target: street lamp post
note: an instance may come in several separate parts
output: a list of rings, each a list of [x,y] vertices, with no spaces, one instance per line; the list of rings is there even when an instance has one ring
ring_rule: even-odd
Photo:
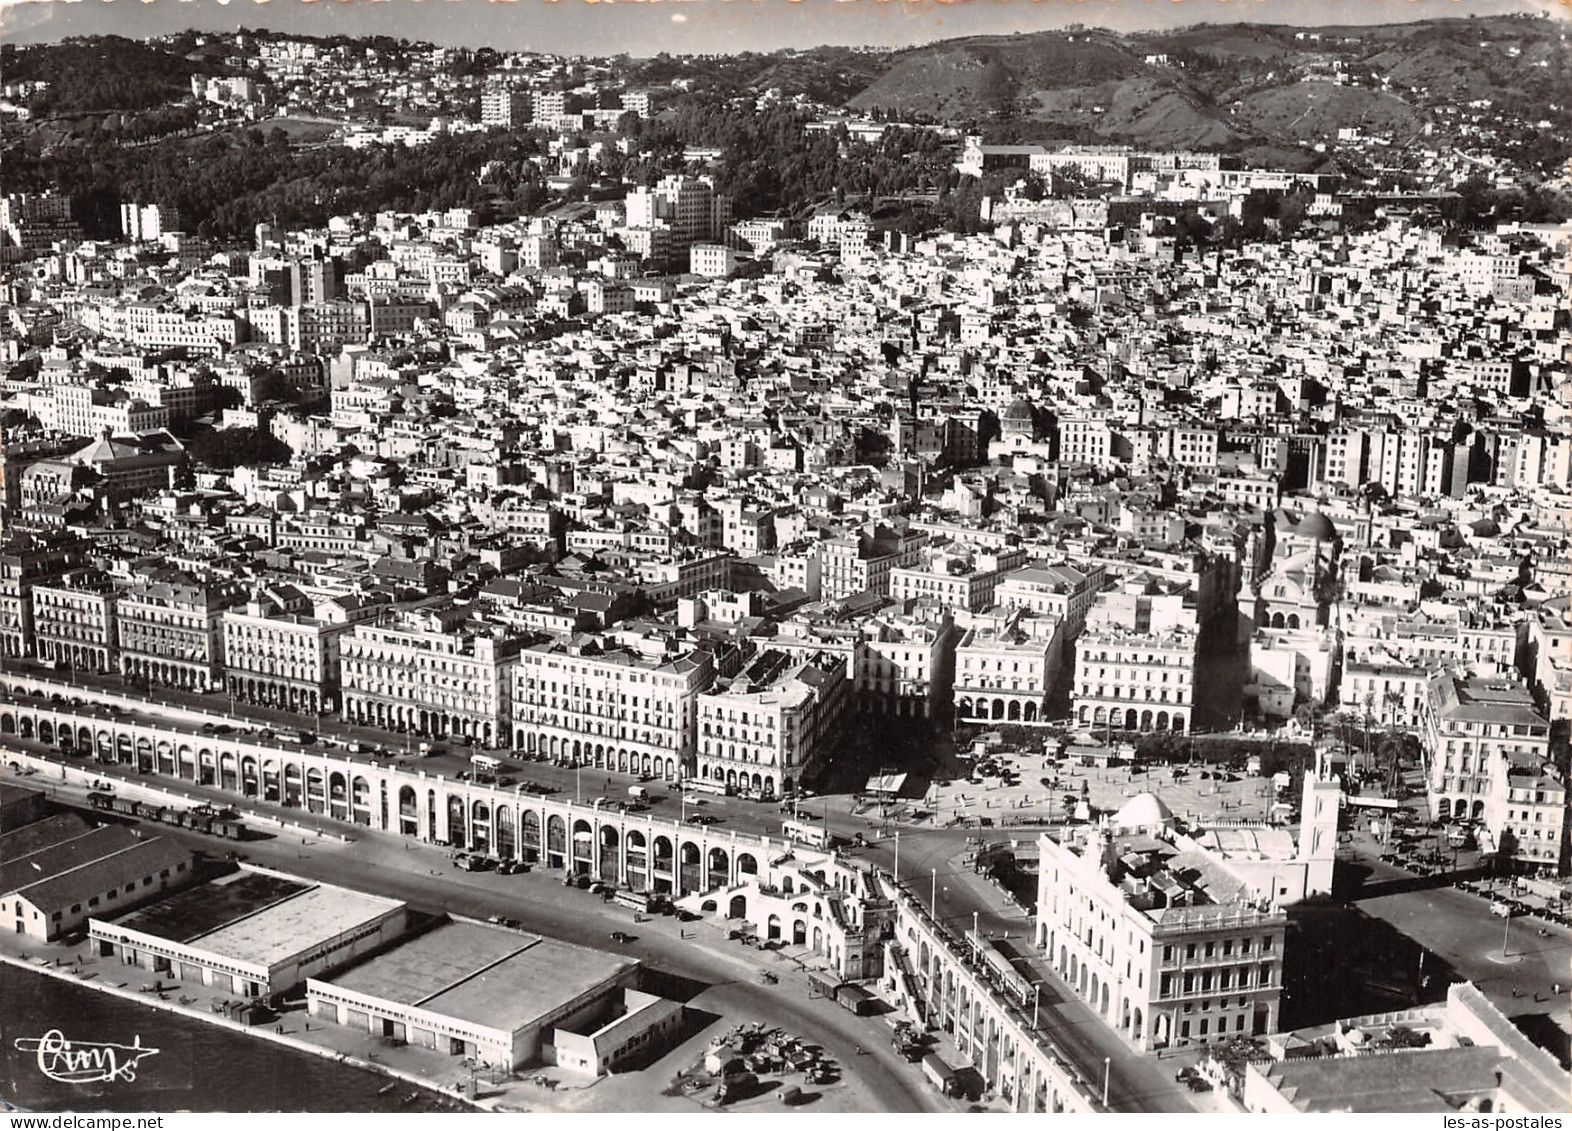
[[[930,907],[931,914],[936,922],[938,919],[936,903],[937,887],[937,868],[931,869],[931,884]]]
[[[1034,983],[1033,1018],[1032,1026],[1034,1031],[1039,1028],[1038,1020],[1039,1016],[1040,995],[1041,983]]]
[[[899,885],[899,857],[900,835],[898,830],[894,835],[894,879],[897,886]]]
[[[1102,1101],[1104,1108],[1108,1107],[1109,1101],[1109,1093],[1111,1069],[1111,1057],[1105,1057],[1105,1072],[1103,1086],[1103,1094]]]
[[[1504,928],[1502,948],[1502,957],[1504,961],[1508,956],[1508,945],[1511,921],[1512,921],[1511,909],[1508,905],[1507,913],[1504,917]]]

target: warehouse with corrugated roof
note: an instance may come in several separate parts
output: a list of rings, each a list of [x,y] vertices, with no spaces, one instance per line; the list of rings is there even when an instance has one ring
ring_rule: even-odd
[[[164,836],[145,836],[121,825],[93,827],[76,815],[61,815],[30,824],[0,836],[0,925],[40,942],[54,940],[82,928],[91,917],[129,909],[193,880],[193,853]]]

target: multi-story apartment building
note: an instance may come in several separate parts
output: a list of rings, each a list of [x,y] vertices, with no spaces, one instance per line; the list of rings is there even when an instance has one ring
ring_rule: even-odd
[[[1451,666],[1485,672],[1512,669],[1518,653],[1518,629],[1513,623],[1493,617],[1487,611],[1463,607],[1438,608],[1428,604],[1423,609],[1396,613],[1377,607],[1345,611],[1343,640],[1345,656],[1352,661],[1373,663],[1394,660],[1406,665],[1421,667]]]
[[[851,703],[851,686],[844,659],[838,655],[805,658],[768,648],[754,657],[742,673],[699,696],[698,777],[766,797],[794,789],[833,747],[840,719]]]
[[[953,695],[957,720],[998,721],[1033,723],[1043,721],[1047,696],[1059,678],[1060,633],[1029,635],[1014,628],[1001,632],[982,628],[969,630],[956,646]]]
[[[120,671],[128,677],[189,690],[206,691],[217,683],[223,663],[223,613],[244,599],[244,594],[234,583],[202,579],[172,569],[155,571],[150,577],[139,581],[117,602],[116,623]]]
[[[1063,564],[1041,564],[1015,570],[1001,579],[996,595],[1001,604],[1055,618],[1063,624],[1067,639],[1073,640],[1082,631],[1088,613],[1105,583],[1106,571],[1102,565],[1092,564],[1080,567]]]
[[[181,225],[179,213],[169,205],[150,204],[144,205],[138,202],[121,202],[120,209],[122,234],[131,242],[156,241],[166,232],[178,231]]]
[[[665,176],[656,186],[637,188],[628,194],[625,202],[627,227],[640,229],[664,226],[670,230],[672,251],[684,250],[700,241],[721,242],[731,221],[731,202],[728,196],[715,192],[713,184],[705,179],[679,174]]]
[[[692,597],[707,590],[726,587],[733,559],[730,554],[687,553],[675,560],[648,559],[638,562],[638,574],[646,595],[654,603],[661,606],[670,606],[682,597]]]
[[[316,618],[310,602],[293,591],[284,595],[255,593],[243,608],[226,611],[223,617],[225,688],[234,699],[314,716],[334,709],[340,683],[340,638],[351,626],[347,623],[335,623]]]
[[[1566,785],[1553,773],[1524,767],[1508,772],[1505,795],[1502,800],[1500,825],[1496,835],[1497,847],[1531,868],[1556,870],[1561,862],[1560,842],[1566,807]]]
[[[1113,465],[1113,434],[1107,419],[1079,417],[1066,417],[1059,422],[1059,458],[1062,463],[1085,463],[1097,467],[1108,467]]]
[[[1429,795],[1433,812],[1438,818],[1470,820],[1482,825],[1501,851],[1524,861],[1541,865],[1559,860],[1564,807],[1559,783],[1553,788],[1539,783],[1552,771],[1549,721],[1536,707],[1530,689],[1515,679],[1462,678],[1446,670],[1430,678],[1424,705],[1421,735],[1426,758]],[[1541,800],[1524,799],[1524,793],[1540,796]]]
[[[1287,832],[1258,825],[1183,830],[1175,826],[1171,812],[1153,794],[1138,794],[1100,828],[1081,827],[1041,835],[1036,940],[1057,971],[1106,1023],[1141,1050],[1223,1042],[1240,1035],[1262,1035],[1276,1030],[1281,995],[1287,915],[1281,905],[1330,890],[1336,835],[1338,786],[1306,776],[1305,817],[1297,845]]]
[[[840,600],[858,593],[868,592],[883,596],[889,594],[891,573],[898,563],[898,552],[884,542],[865,535],[851,535],[825,540],[819,544],[821,596],[827,600]]]
[[[496,746],[511,735],[511,698],[512,674],[523,640],[496,627],[466,624],[467,610],[452,607],[400,613],[390,623],[358,624],[339,641],[344,721],[402,730],[425,736],[473,739],[484,747]]]
[[[61,385],[53,390],[53,427],[60,431],[83,437],[98,437],[107,432],[113,435],[141,434],[168,427],[171,422],[171,409],[125,392],[80,385]]]
[[[710,687],[716,670],[714,654],[701,648],[643,653],[592,638],[577,637],[568,642],[542,641],[522,648],[511,679],[515,746],[523,752],[544,754],[576,764],[676,780],[693,772],[699,695]]]
[[[1368,663],[1345,660],[1339,697],[1343,708],[1369,723],[1385,727],[1416,729],[1422,725],[1429,674],[1425,668],[1404,665]]]
[[[29,255],[48,250],[56,241],[81,239],[81,226],[72,218],[70,196],[46,192],[41,194],[23,193],[0,196],[0,236],[4,237],[5,245],[16,248]]]
[[[118,670],[117,634],[115,620],[120,591],[107,576],[98,571],[84,570],[63,576],[57,582],[35,586],[32,595],[35,649],[39,659],[66,664],[73,670],[111,672]]]
[[[938,549],[926,564],[913,567],[893,567],[889,575],[889,596],[896,600],[921,600],[930,602],[945,610],[960,610],[979,612],[993,606],[1000,581],[1006,572],[1024,563],[1027,553],[1018,547],[968,553]]]
[[[859,709],[865,713],[938,719],[948,712],[952,704],[956,643],[959,635],[948,615],[933,623],[906,617],[879,615],[862,624],[862,642],[855,684]]]
[[[1184,731],[1193,724],[1195,672],[1198,634],[1182,625],[1153,631],[1139,631],[1112,624],[1086,629],[1077,644],[1073,687],[1075,719],[1082,725],[1134,731]]]
[[[9,657],[33,656],[35,637],[33,591],[39,584],[46,584],[85,560],[90,543],[85,540],[65,535],[47,537],[30,533],[18,533],[11,536],[0,549],[0,654]]]
[[[481,122],[484,126],[509,128],[529,124],[533,110],[531,95],[528,90],[488,89],[482,92],[481,103]]]

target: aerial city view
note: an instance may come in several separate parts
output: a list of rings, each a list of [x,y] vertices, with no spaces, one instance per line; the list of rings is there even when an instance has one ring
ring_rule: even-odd
[[[1522,3],[1196,7],[946,5],[657,6],[511,5],[376,5],[381,15],[290,11],[273,5],[117,5],[113,24],[12,5],[0,57],[0,1102],[4,1112],[765,1113],[1566,1113],[1572,1094],[1572,891],[1567,782],[1572,706],[1572,21]]]

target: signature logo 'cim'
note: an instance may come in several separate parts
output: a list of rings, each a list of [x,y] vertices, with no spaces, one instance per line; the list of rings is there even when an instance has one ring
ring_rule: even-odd
[[[134,1082],[139,1061],[145,1057],[158,1054],[159,1049],[141,1046],[139,1034],[132,1045],[105,1042],[75,1041],[67,1039],[59,1029],[52,1029],[40,1038],[19,1038],[13,1043],[19,1051],[35,1053],[39,1070],[46,1077],[59,1083],[82,1084],[120,1080]]]

